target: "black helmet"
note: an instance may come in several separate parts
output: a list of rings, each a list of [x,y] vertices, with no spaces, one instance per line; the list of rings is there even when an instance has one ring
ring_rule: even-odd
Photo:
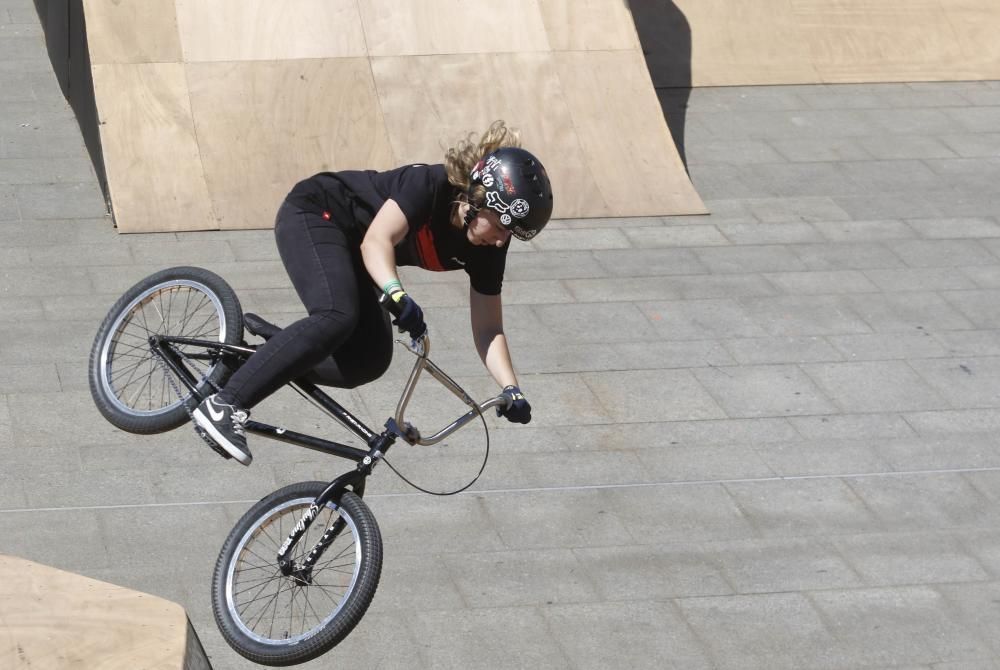
[[[477,163],[470,175],[470,192],[477,184],[485,188],[485,200],[480,205],[493,210],[499,215],[501,224],[520,240],[529,240],[539,233],[547,223],[553,210],[553,197],[550,181],[544,168],[535,156],[524,149],[510,147],[499,149],[489,154]]]

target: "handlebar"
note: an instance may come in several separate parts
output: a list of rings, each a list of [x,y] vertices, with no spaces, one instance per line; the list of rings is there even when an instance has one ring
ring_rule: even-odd
[[[378,301],[381,306],[393,316],[399,318],[402,313],[402,309],[399,304],[392,300],[386,293],[383,292],[379,294]]]
[[[394,418],[395,428],[402,438],[411,444],[432,445],[439,442],[488,409],[502,404],[506,409],[510,404],[510,399],[502,395],[495,396],[482,403],[477,403],[433,362],[429,360],[430,342],[428,331],[426,330],[419,338],[411,339],[409,343],[397,340],[417,357],[398,404]],[[426,438],[421,437],[419,430],[404,421],[404,412],[411,398],[420,374],[425,369],[440,383],[470,407],[469,411],[444,428]],[[398,318],[401,312],[400,306],[383,293],[379,297],[379,305]]]

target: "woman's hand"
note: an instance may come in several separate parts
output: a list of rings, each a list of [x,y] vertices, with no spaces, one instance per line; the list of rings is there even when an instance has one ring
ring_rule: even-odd
[[[509,405],[505,408],[497,407],[497,416],[505,416],[511,423],[528,424],[531,420],[531,408],[530,404],[516,385],[510,385],[504,388],[501,395],[510,400]]]
[[[420,338],[426,331],[426,325],[424,319],[422,310],[416,302],[404,291],[401,290],[390,294],[390,298],[398,304],[401,310],[397,318],[391,322],[398,327],[401,332],[407,332],[413,340]]]

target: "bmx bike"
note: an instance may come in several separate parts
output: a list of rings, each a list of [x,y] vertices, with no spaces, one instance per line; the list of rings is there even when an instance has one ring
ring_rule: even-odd
[[[265,496],[245,513],[226,538],[214,569],[211,594],[215,619],[224,638],[237,652],[256,663],[279,666],[302,663],[325,653],[348,635],[365,614],[378,586],[382,561],[382,539],[374,516],[363,500],[366,479],[396,440],[425,445],[436,444],[490,408],[508,404],[502,395],[478,404],[428,358],[431,340],[425,335],[404,345],[417,357],[393,415],[377,433],[305,378],[289,384],[366,443],[365,450],[255,421],[247,421],[245,431],[354,461],[357,466],[332,480],[295,483]],[[256,349],[244,341],[244,330],[263,337],[275,328],[256,315],[243,313],[235,291],[219,276],[199,267],[177,267],[160,271],[136,283],[114,305],[98,330],[89,360],[89,384],[97,408],[114,426],[137,435],[165,432],[189,422],[193,408],[218,389]],[[425,437],[403,417],[421,373],[425,370],[471,408],[440,431]],[[387,299],[382,305],[391,311],[397,305]],[[213,448],[227,455],[202,434]]]

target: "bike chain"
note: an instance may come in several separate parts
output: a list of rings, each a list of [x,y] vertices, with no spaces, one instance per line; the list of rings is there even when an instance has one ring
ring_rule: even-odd
[[[231,459],[233,457],[221,447],[215,443],[201,427],[196,422],[189,402],[187,402],[178,385],[174,378],[175,376],[173,372],[166,364],[161,353],[154,349],[153,353],[157,362],[162,369],[169,383],[188,414],[190,420],[196,434],[215,452],[227,459]],[[204,378],[217,392],[222,389],[209,377]],[[177,352],[180,357],[190,364],[192,360],[178,349]]]

